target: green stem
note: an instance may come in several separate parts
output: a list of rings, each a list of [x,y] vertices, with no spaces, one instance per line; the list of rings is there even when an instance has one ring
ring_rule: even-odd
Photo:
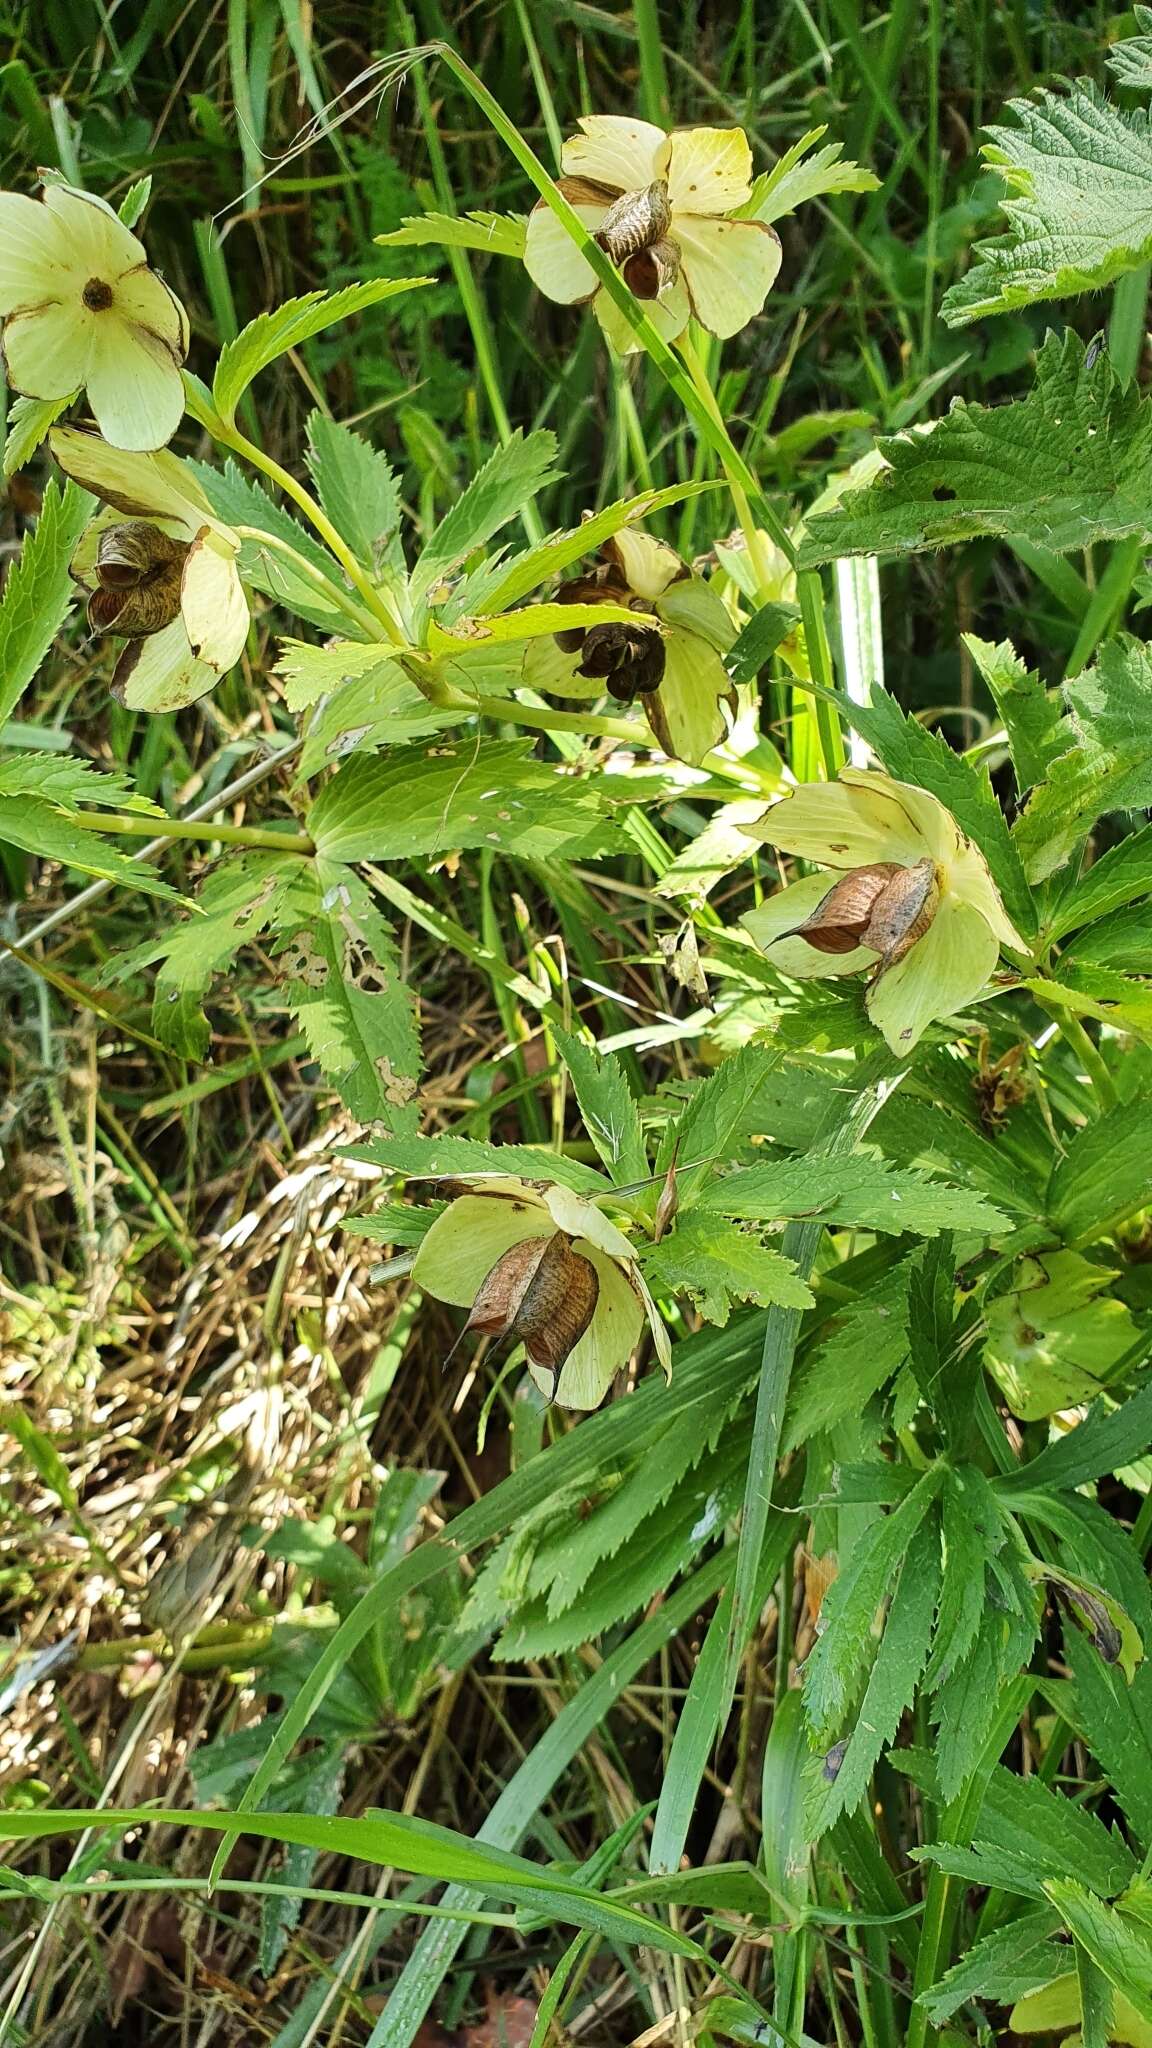
[[[375,587],[339,532],[310,493],[286,470],[232,426],[220,438],[226,446],[262,472],[296,503],[338,561],[372,615],[384,629],[384,636],[397,645],[404,644],[405,636],[383,596]]]
[[[482,716],[518,723],[542,731],[559,731],[611,738],[648,747],[654,744],[651,733],[638,720],[581,714],[528,705],[515,698],[487,694],[470,704],[470,708]]]
[[[1094,1044],[1080,1019],[1054,1005],[1048,1005],[1041,1000],[1041,1006],[1056,1023],[1060,1034],[1075,1052],[1082,1063],[1103,1108],[1108,1109],[1115,1107],[1119,1099],[1114,1083],[1099,1049]]]
[[[137,816],[97,812],[65,813],[73,824],[83,829],[151,840],[156,837],[207,841],[236,846],[310,855],[315,851],[314,842],[304,834],[267,830],[224,824],[159,817],[153,814]]]

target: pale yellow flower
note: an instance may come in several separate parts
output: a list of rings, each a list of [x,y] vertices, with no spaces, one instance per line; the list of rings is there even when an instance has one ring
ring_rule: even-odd
[[[167,450],[144,454],[113,449],[92,432],[58,427],[49,435],[52,451],[63,472],[101,499],[107,508],[86,527],[72,561],[72,573],[92,594],[89,619],[97,631],[123,635],[128,640],[114,673],[112,690],[130,708],[156,712],[174,710],[203,696],[240,657],[250,624],[249,606],[237,568],[241,539],[212,513],[208,499],[186,465]]]
[[[1001,945],[1023,951],[1023,942],[1009,920],[981,851],[964,835],[951,813],[929,793],[876,772],[845,768],[836,782],[800,785],[776,801],[747,833],[781,850],[840,872],[841,880],[812,874],[786,887],[743,918],[746,928],[771,963],[792,978],[834,976],[874,970],[865,1001],[869,1015],[895,1054],[911,1050],[934,1019],[953,1016],[986,987],[994,971]]]
[[[733,336],[759,312],[780,268],[781,248],[775,229],[758,221],[732,218],[752,194],[752,157],[743,129],[692,128],[669,133],[646,121],[614,116],[585,116],[563,147],[560,189],[666,339],[678,337],[692,316],[718,337]],[[529,219],[524,261],[539,290],[560,303],[590,302],[610,342],[622,354],[639,347],[626,320],[603,290],[592,267],[545,201],[539,202]]]
[[[469,1327],[524,1341],[532,1378],[562,1406],[585,1409],[597,1407],[617,1371],[629,1360],[647,1319],[664,1369],[671,1360],[667,1334],[639,1270],[632,1245],[592,1202],[565,1187],[508,1176],[476,1176],[428,1229],[413,1266],[413,1281],[433,1297],[471,1310]],[[555,1254],[557,1271],[550,1276],[539,1261],[516,1256],[518,1247],[537,1244]]]
[[[84,389],[101,432],[113,446],[135,450],[159,449],[171,438],[185,409],[181,366],[188,349],[188,324],[182,305],[148,264],[144,246],[103,200],[69,186],[45,183],[39,198],[0,192],[0,314],[8,381],[17,392],[44,401],[66,400]]]
[[[625,528],[603,545],[597,570],[560,588],[558,599],[575,605],[610,600],[636,609],[637,625],[616,623],[576,629],[530,643],[521,668],[525,684],[540,691],[571,698],[595,698],[606,692],[620,702],[639,700],[662,749],[669,755],[695,765],[726,737],[735,693],[721,657],[737,636],[732,617],[717,593],[666,544],[634,528]]]

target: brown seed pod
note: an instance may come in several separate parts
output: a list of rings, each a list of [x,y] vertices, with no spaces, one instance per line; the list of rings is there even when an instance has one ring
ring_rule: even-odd
[[[665,240],[671,221],[667,182],[659,179],[640,192],[623,194],[609,209],[594,237],[595,241],[614,264],[620,265],[639,252],[653,249]]]
[[[939,888],[934,861],[926,857],[910,868],[891,863],[873,863],[852,871],[835,884],[808,918],[788,936],[801,936],[818,951],[834,955],[847,953],[862,945],[880,955],[881,971],[898,963],[931,926],[939,900]]]
[[[128,638],[143,637],[164,629],[179,613],[183,567],[189,552],[188,544],[174,540],[146,521],[132,521],[107,528],[98,541],[95,569],[99,587],[90,596],[88,607],[89,624],[96,633],[114,632]]]
[[[529,1238],[511,1247],[487,1273],[477,1293],[465,1328],[500,1337],[509,1336],[524,1342],[531,1364],[556,1374],[591,1322],[599,1299],[599,1280],[592,1263],[574,1250],[570,1237],[559,1231],[549,1238]]]

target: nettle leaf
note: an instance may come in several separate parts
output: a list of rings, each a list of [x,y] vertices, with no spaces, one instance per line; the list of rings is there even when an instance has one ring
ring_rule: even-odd
[[[954,544],[983,535],[1025,540],[1059,554],[1088,546],[1095,540],[1152,532],[1152,405],[1133,384],[1121,385],[1104,349],[1090,363],[1083,343],[1069,331],[1063,337],[1050,333],[1038,353],[1034,386],[1023,399],[991,408],[956,400],[943,420],[878,443],[887,466],[864,489],[848,492],[840,506],[812,517],[799,559],[806,568],[850,554],[900,554]]]
[[[307,422],[308,465],[324,511],[347,543],[368,569],[385,568],[402,577],[406,567],[400,538],[401,506],[398,482],[386,456],[355,432],[315,410]]]
[[[1152,7],[1136,4],[1132,10],[1138,26],[1144,33],[1121,40],[1113,46],[1106,56],[1107,66],[1119,83],[1138,89],[1152,90]]]
[[[878,190],[880,182],[873,172],[850,160],[842,160],[844,144],[837,142],[814,148],[826,132],[826,123],[811,130],[783,154],[771,171],[760,175],[754,182],[750,199],[739,211],[737,218],[753,218],[769,224],[793,212],[807,201],[840,193]]]
[[[1152,757],[1146,741],[1152,719],[1152,649],[1124,634],[1105,644],[1095,664],[1063,686],[1071,715],[1063,723],[1067,745],[1049,765],[1046,780],[1034,790],[1015,828],[1014,837],[1029,876],[1035,881],[1044,879],[1068,860],[1097,819],[1109,812],[1142,808],[1152,803]]]
[[[1006,2005],[1047,1984],[1068,1953],[1056,1947],[1053,1939],[1062,1924],[1054,1907],[1039,1906],[983,1937],[916,2001],[927,2010],[933,2027],[941,2027],[961,2006],[975,1997]]]
[[[0,726],[6,723],[71,611],[77,592],[70,573],[70,562],[82,530],[95,506],[92,498],[69,480],[62,493],[54,480],[47,485],[35,529],[23,542],[19,555],[7,573],[0,603]]]
[[[438,246],[523,258],[527,223],[525,216],[503,215],[481,210],[472,210],[458,217],[434,212],[421,216],[404,218],[400,227],[374,238],[379,245],[413,247]]]
[[[910,1232],[929,1238],[946,1229],[991,1233],[1004,1226],[1005,1217],[977,1194],[947,1186],[911,1171],[888,1168],[870,1159],[854,1157],[832,1161],[819,1159],[785,1160],[736,1170],[702,1191],[700,1206],[718,1213],[765,1223],[792,1217],[817,1217],[827,1225],[850,1225],[894,1235]]]
[[[1008,640],[994,645],[970,633],[962,636],[994,700],[1008,738],[1019,794],[1044,780],[1053,759],[1066,748],[1067,741],[1063,726],[1059,693],[1047,689],[1036,672],[1029,670]]]
[[[579,1192],[594,1195],[610,1192],[602,1175],[585,1163],[541,1147],[510,1144],[496,1145],[451,1134],[432,1137],[377,1135],[366,1145],[341,1149],[339,1156],[389,1169],[405,1177],[438,1179],[470,1174],[499,1174],[556,1182]]]
[[[413,1134],[420,1115],[416,1096],[421,1063],[413,997],[403,980],[392,930],[364,883],[347,868],[319,859],[282,908],[277,922],[285,940],[276,961],[287,986],[288,1001],[307,1039],[312,1055],[357,1121],[380,1124],[399,1135]]]
[[[198,900],[198,912],[166,936],[141,948],[133,960],[137,966],[158,958],[164,959],[154,990],[152,1023],[155,1036],[180,1057],[198,1061],[206,1058],[212,1034],[201,1004],[214,978],[228,966],[245,943],[273,924],[280,903],[297,881],[301,864],[298,855],[247,852],[224,861],[206,880]]]
[[[1054,1223],[1068,1241],[1103,1236],[1152,1198],[1152,1102],[1121,1104],[1085,1126],[1068,1140],[1064,1154],[1054,1165],[1048,1191],[1048,1209]]]
[[[340,588],[344,572],[311,535],[256,482],[246,477],[229,457],[221,470],[193,460],[188,464],[204,491],[216,516],[233,527],[252,527],[279,539]],[[334,603],[278,549],[263,545],[259,539],[244,535],[237,567],[245,583],[275,599],[286,609],[327,632],[348,632],[347,615]]]
[[[830,1756],[811,1759],[808,1769],[807,1817],[813,1837],[825,1832],[844,1811],[852,1811],[863,1797],[874,1766],[884,1747],[894,1739],[904,1709],[911,1703],[928,1654],[940,1576],[938,1533],[934,1522],[922,1523],[908,1546],[864,1694],[842,1747],[839,1743]]]
[[[340,321],[373,306],[434,282],[432,278],[396,279],[375,278],[348,286],[330,295],[318,290],[288,301],[273,310],[260,314],[220,351],[211,390],[215,406],[226,425],[233,425],[237,404],[255,377],[278,357]]]
[[[65,815],[54,803],[31,794],[0,795],[0,841],[43,859],[51,860],[100,879],[107,879],[136,891],[178,902],[179,893],[152,871],[149,865],[120,852],[93,831],[85,830],[81,821]]]
[[[657,1244],[645,1250],[642,1261],[647,1280],[654,1292],[688,1293],[708,1321],[724,1326],[737,1299],[767,1306],[774,1304],[802,1310],[812,1306],[813,1296],[790,1259],[762,1244],[753,1233],[740,1230],[735,1224],[696,1211]]]
[[[898,779],[923,788],[943,803],[984,856],[1012,920],[1024,936],[1036,929],[1036,912],[1017,849],[991,785],[988,769],[955,752],[943,738],[907,715],[887,691],[876,691],[869,706],[853,706],[846,715],[867,740],[889,773]]]
[[[638,1110],[621,1063],[614,1054],[602,1055],[576,1036],[556,1030],[554,1035],[562,1058],[570,1076],[586,1130],[614,1184],[621,1186],[646,1179],[650,1173]]]
[[[556,436],[546,429],[524,435],[519,429],[488,460],[474,476],[427,541],[411,579],[412,596],[418,600],[523,510],[533,497],[559,474],[554,467]]]
[[[990,127],[982,155],[1002,175],[1011,195],[1002,202],[1010,233],[977,248],[977,260],[962,279],[947,291],[940,310],[945,323],[953,327],[990,314],[1100,288],[1152,256],[1152,136],[1145,110],[1121,111],[1087,81],[1080,81],[1063,97],[1047,91],[1006,103],[1011,125]]]
[[[595,790],[533,757],[531,743],[482,741],[400,749],[384,760],[351,761],[320,793],[311,810],[308,827],[321,856],[347,864],[482,846],[504,853],[544,859],[560,855],[585,857],[612,848],[617,832],[603,817]]]
[[[908,1353],[907,1318],[909,1266],[906,1260],[872,1283],[867,1293],[844,1305],[800,1361],[789,1388],[783,1442],[784,1449],[794,1449],[820,1431],[829,1431],[847,1416],[860,1416],[866,1405],[904,1363]]]

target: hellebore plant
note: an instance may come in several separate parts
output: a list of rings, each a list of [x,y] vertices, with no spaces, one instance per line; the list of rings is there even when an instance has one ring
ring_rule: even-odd
[[[73,187],[46,181],[38,198],[0,192],[0,313],[6,374],[14,389],[32,399],[65,402],[85,390],[101,433],[117,449],[154,450],[167,444],[185,411],[181,368],[188,350],[188,322],[183,308],[160,276],[149,268],[144,246],[103,200]]]
[[[691,128],[668,133],[648,122],[612,116],[587,116],[580,121],[580,133],[564,142],[559,188],[667,341],[681,336],[692,317],[716,336],[732,337],[759,312],[780,268],[781,246],[775,228],[762,222],[736,217],[751,199],[753,164],[747,139],[742,129]],[[543,199],[529,216],[524,263],[538,289],[561,304],[590,303],[609,341],[619,353],[631,352],[641,346],[586,259]]]
[[[507,1176],[472,1179],[429,1228],[412,1267],[414,1282],[439,1299],[471,1310],[464,1329],[524,1342],[529,1369],[544,1393],[564,1407],[596,1408],[616,1373],[630,1360],[647,1318],[659,1359],[667,1367],[671,1359],[666,1334],[627,1238],[590,1201],[562,1186]]]
[[[984,858],[941,803],[926,792],[877,772],[844,769],[836,783],[800,785],[773,803],[757,823],[743,828],[749,835],[782,851],[843,873],[831,888],[826,876],[810,875],[787,886],[745,917],[743,923],[769,962],[794,979],[872,972],[865,1003],[871,1019],[897,1055],[912,1050],[934,1019],[955,1015],[989,984],[1002,944],[1023,953],[1025,944],[1008,918]]]

